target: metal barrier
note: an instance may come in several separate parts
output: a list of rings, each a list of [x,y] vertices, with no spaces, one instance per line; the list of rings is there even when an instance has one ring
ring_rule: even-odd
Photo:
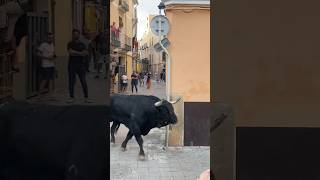
[[[0,0],[0,6],[6,4],[8,2],[10,2],[10,0]]]
[[[9,98],[13,96],[13,73],[11,70],[11,61],[12,55],[8,54],[8,52],[0,51],[0,101],[2,101],[4,99]]]
[[[29,13],[27,14],[28,32],[27,54],[26,65],[27,75],[26,79],[27,83],[26,92],[27,97],[31,97],[36,95],[38,94],[39,74],[39,70],[40,62],[36,54],[37,49],[41,42],[43,42],[45,35],[48,31],[49,26],[48,21],[48,14]]]

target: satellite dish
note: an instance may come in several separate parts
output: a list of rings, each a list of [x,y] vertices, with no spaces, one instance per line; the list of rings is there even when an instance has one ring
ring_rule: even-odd
[[[158,15],[156,16],[151,20],[150,27],[154,35],[158,36],[161,35],[159,36],[167,35],[169,31],[170,27],[169,21],[166,16],[162,15]],[[160,29],[159,27],[160,25]]]

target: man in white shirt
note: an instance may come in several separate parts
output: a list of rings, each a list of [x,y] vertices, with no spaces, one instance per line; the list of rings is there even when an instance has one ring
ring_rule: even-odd
[[[48,33],[45,42],[42,43],[38,48],[38,55],[41,60],[41,68],[40,72],[41,78],[40,86],[39,90],[41,94],[44,93],[46,85],[47,87],[48,85],[48,92],[50,93],[51,88],[52,90],[53,81],[55,77],[55,61],[54,61],[56,56],[55,55],[55,51],[53,42],[54,38],[54,37],[53,33]]]
[[[126,76],[125,74],[121,76],[122,83],[121,81],[122,85],[122,92],[125,93],[128,85],[128,79],[127,74]]]

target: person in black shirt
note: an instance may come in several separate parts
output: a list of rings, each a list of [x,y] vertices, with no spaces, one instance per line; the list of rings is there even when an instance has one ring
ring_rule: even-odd
[[[132,94],[134,91],[134,86],[136,90],[136,94],[138,91],[138,87],[137,89],[138,81],[138,76],[135,72],[134,70],[131,76],[131,84]]]
[[[97,36],[96,43],[98,54],[97,70],[97,74],[95,77],[95,78],[99,78],[100,76],[100,71],[104,71],[103,70],[104,67],[106,72],[105,76],[105,80],[107,75],[108,70],[108,66],[107,65],[109,62],[108,57],[109,59],[108,52],[108,45],[109,41],[108,38],[109,34],[107,30],[102,33],[101,33]]]
[[[77,74],[81,83],[85,99],[85,103],[91,103],[88,99],[88,88],[86,80],[86,64],[85,66],[86,60],[86,56],[88,56],[88,51],[86,48],[85,44],[83,44],[80,40],[80,31],[75,29],[72,33],[72,41],[68,43],[69,61],[68,67],[69,81],[69,89],[70,97],[68,101],[68,103],[73,103],[74,101],[74,88],[76,81],[76,76]]]

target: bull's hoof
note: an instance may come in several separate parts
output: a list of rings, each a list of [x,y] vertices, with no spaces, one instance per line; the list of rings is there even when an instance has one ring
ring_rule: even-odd
[[[139,153],[139,157],[137,158],[141,161],[143,161],[147,158],[145,158],[145,154],[143,153]]]
[[[126,150],[126,148],[122,147],[121,148],[122,152],[125,152]]]

